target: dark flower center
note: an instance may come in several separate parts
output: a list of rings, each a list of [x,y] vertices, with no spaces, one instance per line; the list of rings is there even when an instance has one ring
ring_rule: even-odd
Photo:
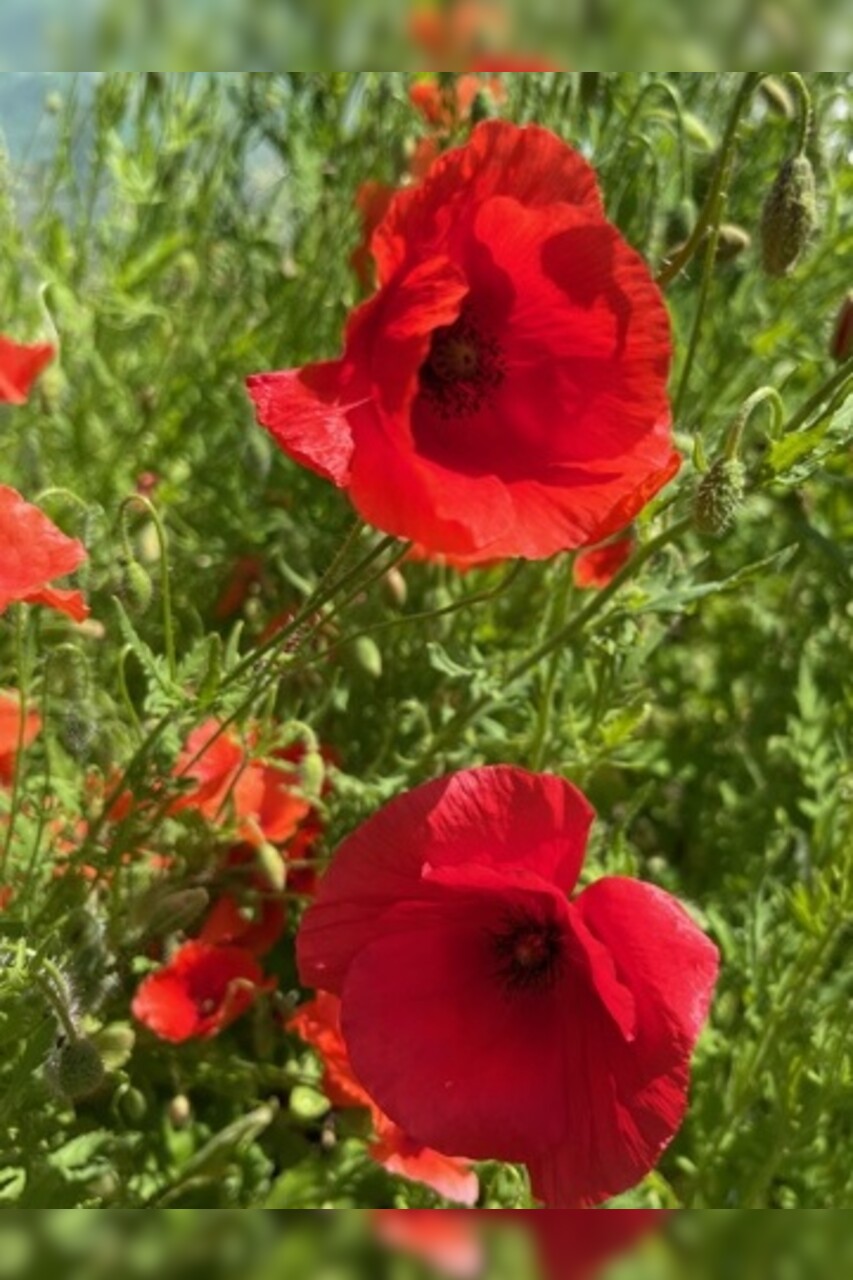
[[[421,390],[439,415],[446,418],[470,415],[478,411],[482,405],[500,386],[506,374],[504,358],[499,344],[474,317],[470,308],[465,308],[455,324],[437,329],[433,335],[429,355],[421,371]]]
[[[565,943],[562,929],[556,921],[526,917],[508,919],[505,925],[492,939],[498,963],[498,975],[508,991],[550,989],[558,978],[562,969],[565,953]]]

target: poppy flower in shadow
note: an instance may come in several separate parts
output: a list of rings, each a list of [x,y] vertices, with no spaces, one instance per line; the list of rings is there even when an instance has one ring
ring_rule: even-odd
[[[388,805],[345,841],[304,919],[297,945],[302,982],[341,997],[343,1038],[357,1078],[382,1110],[415,1140],[447,1155],[528,1165],[535,1196],[549,1208],[589,1208],[634,1186],[655,1165],[685,1117],[691,1054],[706,1020],[718,972],[718,951],[673,898],[655,887],[622,878],[602,878],[574,897],[594,813],[582,794],[562,779],[506,767],[474,769],[421,787]]]
[[[45,605],[66,614],[75,621],[82,622],[88,617],[88,608],[80,591],[57,588],[51,585],[54,580],[73,572],[87,559],[85,549],[79,541],[68,537],[58,529],[42,511],[26,502],[16,490],[0,485],[0,614],[14,602]]]
[[[493,121],[479,125],[468,144],[439,158],[421,183],[397,193],[370,241],[380,289],[351,316],[342,359],[247,380],[258,418],[285,452],[345,490],[361,515],[379,528],[417,543],[427,554],[470,564],[517,556],[536,559],[601,541],[623,528],[679,468],[671,441],[667,385],[671,353],[669,323],[662,297],[643,261],[606,220],[594,172],[583,158],[547,130]]]
[[[370,1157],[395,1176],[425,1185],[444,1198],[459,1204],[475,1205],[479,1194],[478,1178],[467,1161],[445,1156],[414,1141],[382,1112],[355,1076],[340,1028],[340,1000],[326,993],[320,993],[317,999],[299,1008],[288,1023],[288,1028],[313,1047],[324,1063],[323,1089],[333,1106],[340,1109],[361,1108],[369,1111],[373,1129],[373,1139],[369,1148]]]

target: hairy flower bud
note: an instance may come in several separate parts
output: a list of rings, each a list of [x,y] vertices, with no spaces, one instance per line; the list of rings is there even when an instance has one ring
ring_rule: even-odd
[[[100,1053],[91,1039],[81,1038],[66,1042],[59,1051],[56,1066],[56,1082],[63,1095],[73,1102],[84,1100],[97,1092],[103,1083],[105,1076],[105,1069]]]
[[[811,162],[806,155],[800,154],[788,160],[783,166],[765,202],[762,221],[762,257],[764,269],[768,275],[775,277],[784,276],[793,270],[806,250],[817,228],[818,220],[815,176]]]
[[[128,558],[121,561],[121,595],[130,613],[136,616],[142,616],[150,606],[153,594],[153,586],[150,575],[136,559]]]
[[[720,228],[717,255],[717,261],[722,264],[734,261],[750,248],[753,239],[745,229],[735,224],[723,224]]]
[[[847,296],[842,305],[838,318],[831,345],[831,355],[838,363],[842,363],[853,358],[853,290]]]
[[[699,532],[708,536],[719,537],[726,533],[733,525],[743,501],[745,490],[745,474],[743,465],[738,458],[722,458],[716,462],[702,480],[697,492],[694,505],[694,523]]]

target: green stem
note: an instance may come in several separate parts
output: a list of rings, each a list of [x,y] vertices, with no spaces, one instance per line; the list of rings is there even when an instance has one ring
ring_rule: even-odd
[[[177,664],[171,592],[171,582],[168,555],[168,542],[164,524],[154,505],[142,495],[134,494],[124,500],[119,510],[124,533],[127,510],[134,504],[146,512],[154,524],[158,541],[159,553],[164,636],[168,668],[171,682],[175,682],[177,678]]]
[[[736,98],[725,134],[719,159],[709,194],[692,233],[687,242],[659,272],[657,279],[660,286],[665,288],[677,278],[697,253],[709,229],[715,223],[719,224],[721,212],[721,194],[728,186],[734,161],[738,129],[751,96],[763,77],[763,73],[750,72],[745,75]]]
[[[798,96],[799,104],[798,154],[802,155],[806,150],[811,130],[814,112],[812,96],[803,76],[797,72],[784,72],[785,77],[793,86]]]
[[[692,518],[684,518],[664,531],[640,549],[607,586],[600,590],[574,618],[551,635],[538,647],[509,671],[502,680],[502,689],[506,691],[553,653],[563,650],[575,641],[604,609],[613,597],[663,548],[676,540],[692,526]],[[459,712],[437,736],[421,762],[422,767],[429,765],[458,738],[462,732],[498,703],[490,693],[481,697],[469,707]]]
[[[28,695],[28,673],[24,643],[25,621],[25,605],[19,604],[16,609],[15,628],[15,646],[18,683],[18,698],[19,718],[15,758],[13,769],[10,810],[0,863],[0,883],[5,879],[9,856],[13,841],[20,802],[21,790],[21,778],[23,771],[23,755],[26,736],[26,726]]]
[[[754,411],[762,404],[769,404],[772,417],[772,433],[774,438],[778,438],[782,432],[784,422],[785,408],[781,396],[775,388],[763,387],[758,390],[746,400],[730,427],[725,444],[724,455],[727,460],[735,459],[739,453],[745,429]]]
[[[792,434],[806,425],[814,414],[820,409],[824,402],[834,396],[836,392],[843,390],[849,384],[853,389],[853,369],[850,362],[846,362],[786,423],[783,430],[784,435]]]

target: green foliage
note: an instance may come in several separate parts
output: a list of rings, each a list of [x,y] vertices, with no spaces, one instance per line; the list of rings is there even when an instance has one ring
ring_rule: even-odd
[[[724,973],[712,1025],[699,1049],[689,1121],[655,1175],[629,1199],[631,1206],[840,1209],[853,1204],[850,921],[853,910],[853,554],[853,403],[850,378],[836,373],[827,349],[853,252],[849,74],[808,75],[821,128],[810,140],[823,228],[790,278],[765,279],[759,246],[709,260],[709,288],[692,369],[687,360],[709,243],[668,288],[676,340],[680,451],[720,458],[728,425],[758,386],[773,386],[785,401],[786,429],[768,436],[751,427],[742,449],[746,494],[725,537],[710,541],[688,526],[700,477],[691,465],[639,523],[640,562],[616,588],[591,597],[572,586],[570,559],[465,573],[408,560],[361,528],[352,533],[346,502],[331,487],[282,459],[254,426],[242,384],[247,373],[335,356],[357,288],[347,260],[360,235],[353,197],[363,179],[398,180],[421,125],[408,103],[403,72],[104,74],[93,88],[69,75],[62,110],[41,123],[46,160],[0,167],[2,325],[22,336],[55,325],[62,352],[26,407],[0,417],[1,478],[36,499],[91,551],[82,577],[95,622],[75,631],[54,615],[23,609],[0,618],[0,685],[20,687],[46,725],[10,788],[0,789],[0,880],[16,890],[0,919],[0,1205],[30,1208],[207,1208],[434,1207],[439,1200],[371,1164],[357,1119],[327,1106],[314,1058],[281,1029],[297,982],[290,940],[269,961],[281,994],[215,1041],[172,1048],[143,1033],[120,1044],[139,979],[205,908],[218,854],[202,821],[175,814],[174,761],[190,730],[209,716],[282,725],[280,744],[313,738],[304,794],[324,805],[324,853],[384,800],[439,770],[501,760],[563,773],[587,791],[600,814],[589,872],[640,875],[683,898],[722,948]],[[610,215],[657,268],[689,240],[709,191],[740,74],[620,72],[508,75],[507,116],[548,125],[582,148],[598,168]],[[796,140],[796,124],[756,97],[740,122],[726,217],[758,238],[764,200]],[[93,1094],[56,1083],[69,1037],[97,1046],[106,1079]],[[515,1170],[484,1168],[485,1203],[524,1208],[529,1192]],[[156,523],[136,500],[129,533],[121,504],[156,481],[151,500],[167,534],[165,575]],[[111,811],[125,786],[137,797],[131,813]],[[295,614],[291,629],[269,642],[269,624]],[[333,749],[326,792],[317,741]],[[336,579],[347,584],[330,603],[321,592]],[[155,872],[138,852],[166,856]]]

